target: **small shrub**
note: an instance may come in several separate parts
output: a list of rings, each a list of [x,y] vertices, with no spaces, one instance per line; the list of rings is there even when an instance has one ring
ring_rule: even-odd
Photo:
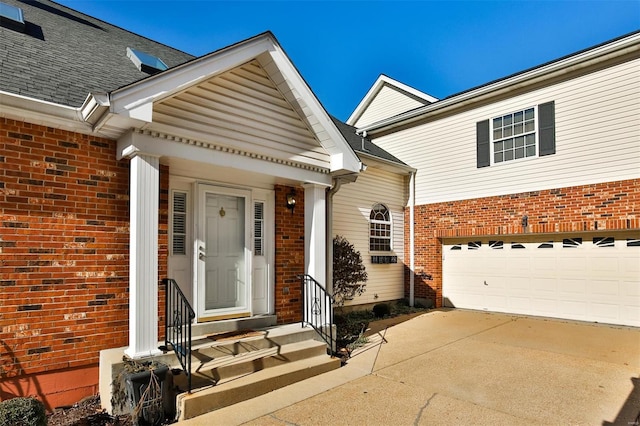
[[[419,301],[416,301],[414,305],[416,309],[426,309],[430,307],[428,306],[427,306],[423,303]]]
[[[15,426],[47,426],[47,419],[44,404],[34,397],[17,397],[6,401],[0,402],[0,425]]]
[[[359,251],[355,250],[354,246],[342,236],[336,236],[333,241],[333,291],[334,303],[338,306],[343,306],[346,301],[362,294],[365,290],[366,283],[368,276]]]
[[[353,311],[345,314],[336,314],[334,318],[337,333],[336,340],[338,347],[347,347],[358,340],[366,330],[373,316],[371,311]]]
[[[388,303],[380,303],[373,306],[373,313],[376,318],[382,318],[391,314],[391,309]]]

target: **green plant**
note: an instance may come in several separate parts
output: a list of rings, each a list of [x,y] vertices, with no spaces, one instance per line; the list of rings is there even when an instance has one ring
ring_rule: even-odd
[[[373,313],[376,318],[382,318],[391,314],[391,308],[389,304],[385,303],[380,303],[373,306]]]
[[[23,426],[47,426],[47,421],[44,403],[33,397],[17,397],[6,401],[0,402],[0,425]]]
[[[361,295],[365,290],[366,283],[368,276],[360,254],[348,240],[341,236],[336,236],[333,241],[333,289],[334,303],[341,307],[347,300],[351,300],[355,297]]]
[[[343,348],[348,348],[355,342],[362,338],[363,333],[365,332],[373,316],[371,311],[354,311],[344,314],[336,314],[334,318],[337,333],[336,340],[337,346]]]

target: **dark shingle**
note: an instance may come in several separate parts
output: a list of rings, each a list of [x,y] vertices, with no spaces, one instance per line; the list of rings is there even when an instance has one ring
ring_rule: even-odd
[[[75,11],[53,2],[44,0],[1,0],[23,9],[27,28],[24,34],[0,26],[0,90],[68,106],[79,107],[90,92],[109,92],[147,77],[146,73],[140,72],[126,55],[126,48],[131,47],[159,57],[170,67],[189,61],[193,56]]]
[[[345,123],[344,123],[335,117],[331,116],[332,119],[336,126],[353,150],[357,153],[362,153],[395,163],[406,166],[406,164],[372,142],[368,139],[356,134],[356,128]]]

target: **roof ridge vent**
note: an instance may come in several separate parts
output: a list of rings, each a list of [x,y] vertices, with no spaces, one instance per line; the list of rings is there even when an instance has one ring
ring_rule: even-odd
[[[163,71],[169,68],[160,58],[133,48],[127,47],[126,52],[127,52],[127,56],[136,66],[140,71],[150,74],[154,74]]]
[[[25,33],[26,26],[23,15],[22,9],[2,2],[0,2],[0,26],[11,29],[15,31],[21,32]]]

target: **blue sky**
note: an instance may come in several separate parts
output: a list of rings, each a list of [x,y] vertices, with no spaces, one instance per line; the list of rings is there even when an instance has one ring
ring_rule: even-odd
[[[58,0],[59,3],[197,56],[202,55],[269,30],[273,33],[328,112],[345,121],[379,75],[383,74],[438,98],[442,98],[592,46],[640,29],[640,0],[574,1],[233,1],[180,1]]]

